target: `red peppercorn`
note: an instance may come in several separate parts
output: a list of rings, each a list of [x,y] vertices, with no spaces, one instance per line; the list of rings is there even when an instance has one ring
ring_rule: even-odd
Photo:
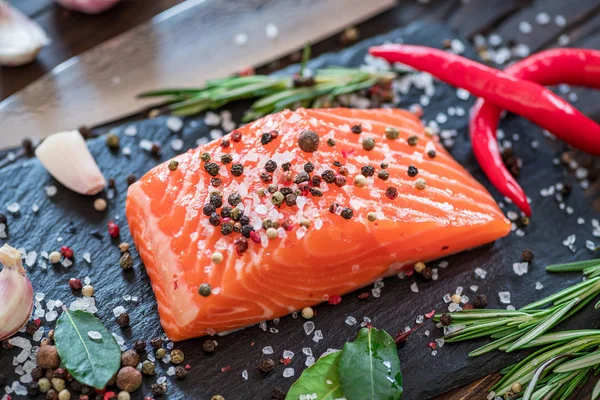
[[[112,400],[117,398],[117,396],[115,392],[110,391],[105,393],[104,392],[103,400]]]
[[[73,250],[67,246],[62,246],[60,250],[60,253],[66,258],[71,259],[73,256]]]
[[[436,350],[437,346],[436,342],[429,342],[428,345],[428,347],[432,349],[432,350]]]
[[[339,295],[333,295],[329,297],[328,303],[331,305],[337,305],[341,303],[342,299]]]
[[[115,238],[119,236],[120,230],[119,226],[115,223],[113,221],[109,221],[107,225],[108,227],[108,233],[109,233],[111,237]]]
[[[242,133],[240,131],[236,130],[231,133],[231,138],[233,142],[240,142],[242,137]]]
[[[231,367],[230,366],[226,366],[221,368],[221,372],[229,372],[227,371],[231,370]]]
[[[291,363],[291,359],[289,358],[282,358],[281,360],[280,358],[280,363],[284,364],[282,365],[287,365]]]
[[[270,132],[271,138],[274,139],[278,137],[279,136],[279,132],[276,130],[274,130]]]
[[[255,243],[259,243],[261,242],[261,238],[260,238],[259,234],[254,231],[251,231],[250,233],[250,237]]]
[[[69,282],[69,286],[74,290],[78,290],[82,289],[82,283],[80,279],[74,278],[70,278]]]
[[[370,292],[366,292],[359,294],[357,297],[360,299],[365,299],[370,297]]]

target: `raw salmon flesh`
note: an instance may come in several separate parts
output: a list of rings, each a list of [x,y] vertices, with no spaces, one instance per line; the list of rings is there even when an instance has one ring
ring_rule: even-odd
[[[428,261],[490,242],[508,234],[510,224],[487,191],[443,149],[436,136],[424,129],[418,118],[407,111],[392,109],[365,110],[337,108],[285,111],[264,117],[212,142],[180,155],[154,168],[129,188],[126,209],[130,230],[152,283],[163,327],[170,339],[175,341],[232,330],[281,316],[363,287],[382,277],[395,274],[419,261]]]

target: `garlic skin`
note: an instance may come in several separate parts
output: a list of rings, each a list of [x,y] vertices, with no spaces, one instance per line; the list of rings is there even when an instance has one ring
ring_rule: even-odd
[[[7,66],[19,66],[33,61],[42,47],[48,45],[50,41],[46,34],[38,24],[2,0],[0,0],[0,65]]]
[[[12,336],[27,323],[31,315],[34,302],[33,289],[31,284],[22,265],[21,257],[21,253],[7,244],[0,248],[0,262],[4,267],[0,273],[0,341]]]
[[[53,177],[66,187],[78,193],[86,195],[93,195],[98,193],[103,190],[106,185],[106,181],[79,131],[78,130],[69,131],[56,133],[49,136],[36,148],[35,153],[38,159]]]

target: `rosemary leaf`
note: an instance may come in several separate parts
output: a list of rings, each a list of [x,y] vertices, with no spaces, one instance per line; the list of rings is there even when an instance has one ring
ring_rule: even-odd
[[[554,369],[555,372],[568,372],[588,367],[595,366],[600,364],[600,350],[598,350],[582,357],[577,358],[566,362],[562,364]]]
[[[520,308],[520,311],[527,311],[537,309],[545,306],[553,302],[580,290],[582,287],[586,287],[593,284],[599,280],[600,278],[596,278],[581,282],[577,284],[567,288],[559,292],[545,298]]]
[[[523,346],[520,348],[529,348],[534,347],[541,346],[553,343],[557,343],[569,341],[575,339],[586,337],[590,337],[592,339],[598,339],[600,342],[600,330],[570,330],[568,331],[554,332],[542,335]]]
[[[555,313],[551,315],[540,324],[533,329],[510,346],[505,352],[511,352],[516,350],[539,336],[543,333],[550,329],[558,323],[564,315],[568,313],[571,308],[575,306],[579,299],[575,298],[568,303]]]
[[[600,378],[595,385],[592,391],[591,398],[591,400],[596,400],[600,399]]]
[[[534,391],[536,386],[542,375],[545,371],[559,360],[563,358],[569,357],[573,354],[566,353],[568,354],[562,354],[552,358],[544,363],[536,370],[523,395],[523,400],[531,400],[531,397]]]
[[[546,267],[546,271],[551,272],[581,272],[585,269],[589,267],[593,267],[600,266],[600,260],[596,259],[597,260],[588,260],[569,263],[561,264],[550,265]]]

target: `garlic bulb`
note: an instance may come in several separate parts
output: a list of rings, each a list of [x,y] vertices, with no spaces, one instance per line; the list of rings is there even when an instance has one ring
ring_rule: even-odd
[[[50,41],[40,26],[35,22],[5,2],[0,0],[0,65],[9,66],[19,66],[33,61],[37,54],[43,46],[48,45]]]
[[[4,267],[0,273],[0,341],[12,336],[22,327],[26,324],[30,317],[33,307],[33,289],[31,284],[22,265],[21,257],[21,253],[7,244],[0,248],[0,262]]]
[[[49,136],[36,148],[35,153],[38,159],[53,177],[66,187],[78,193],[88,195],[94,195],[101,191],[106,185],[106,181],[88,148],[81,134],[76,130],[72,131],[60,132]]]

